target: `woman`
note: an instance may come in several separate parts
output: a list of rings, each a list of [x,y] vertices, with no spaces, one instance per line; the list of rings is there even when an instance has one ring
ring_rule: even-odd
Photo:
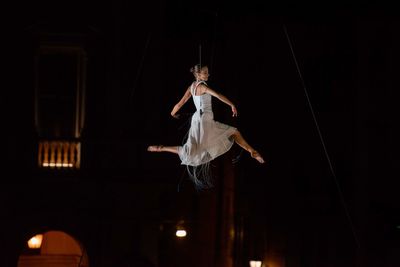
[[[209,180],[208,169],[208,165],[212,160],[225,153],[230,149],[235,142],[245,150],[249,152],[252,157],[261,163],[265,162],[262,156],[252,147],[247,142],[240,133],[237,128],[215,121],[213,116],[212,103],[212,97],[215,97],[231,107],[233,117],[237,116],[237,110],[235,106],[228,98],[212,89],[206,83],[209,77],[208,66],[200,66],[199,64],[190,69],[196,80],[188,87],[185,93],[178,103],[172,108],[171,115],[178,119],[178,112],[187,101],[192,97],[197,111],[192,115],[190,127],[185,144],[181,146],[162,146],[164,145],[149,146],[147,151],[154,152],[169,152],[177,154],[181,160],[181,164],[188,166],[189,174],[195,183],[197,187],[208,187],[211,185]],[[193,167],[191,172],[189,166]]]

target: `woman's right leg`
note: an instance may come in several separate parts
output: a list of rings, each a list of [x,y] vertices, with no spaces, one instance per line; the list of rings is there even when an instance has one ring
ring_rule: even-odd
[[[146,149],[150,152],[168,152],[176,154],[178,154],[178,152],[179,146],[169,146],[157,145],[153,145],[151,146],[150,146]]]
[[[251,156],[261,163],[263,163],[265,162],[263,158],[258,151],[257,151],[251,146],[250,146],[238,130],[237,129],[233,135],[232,135],[235,142],[240,146],[251,154]]]

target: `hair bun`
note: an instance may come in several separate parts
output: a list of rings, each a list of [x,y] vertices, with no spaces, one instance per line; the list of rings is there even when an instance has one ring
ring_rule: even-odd
[[[199,64],[194,65],[196,66],[191,67],[190,72],[195,73],[199,73],[201,70],[202,66]]]

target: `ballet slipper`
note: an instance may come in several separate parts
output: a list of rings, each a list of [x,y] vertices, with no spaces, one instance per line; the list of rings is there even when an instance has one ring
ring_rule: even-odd
[[[261,155],[258,153],[260,152],[254,151],[251,152],[251,157],[255,159],[261,163],[264,163],[265,162]]]
[[[163,145],[152,145],[154,146],[149,146],[147,150],[150,152],[162,152]]]

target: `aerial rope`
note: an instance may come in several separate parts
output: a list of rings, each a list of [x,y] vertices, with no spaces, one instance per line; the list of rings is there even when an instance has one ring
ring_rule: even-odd
[[[135,93],[138,81],[140,76],[142,72],[143,65],[146,57],[149,44],[150,44],[151,38],[152,33],[150,32],[149,31],[148,36],[145,45],[144,50],[142,54],[142,57],[139,64],[136,74],[130,97],[130,101],[132,101],[134,98]]]
[[[211,51],[210,64],[210,66],[211,70],[214,62],[214,59],[216,43],[217,32],[218,24],[217,26],[218,18],[218,12],[215,12],[214,28],[213,37],[213,43]],[[194,113],[180,113],[178,118],[186,117],[185,122],[177,129],[181,130],[182,128],[186,128],[190,125],[191,117]],[[203,62],[202,47],[201,40],[197,42],[199,42],[198,49],[198,57],[200,69],[203,67]],[[181,184],[185,175],[186,170],[184,169],[181,176],[177,186],[177,190],[179,193],[181,185]],[[239,158],[240,157],[236,157],[232,162],[234,163],[238,162]]]
[[[308,105],[310,109],[312,116],[314,122],[319,136],[319,138],[323,147],[324,153],[329,165],[329,168],[332,174],[340,199],[342,205],[349,223],[355,242],[358,248],[360,248],[360,244],[359,239],[356,233],[352,219],[348,210],[346,202],[333,167],[333,165],[328,152],[316,117],[313,107],[311,103],[309,95],[297,61],[294,51],[287,29],[285,25],[283,25],[284,30],[286,38],[288,42],[295,65],[307,100]]]

